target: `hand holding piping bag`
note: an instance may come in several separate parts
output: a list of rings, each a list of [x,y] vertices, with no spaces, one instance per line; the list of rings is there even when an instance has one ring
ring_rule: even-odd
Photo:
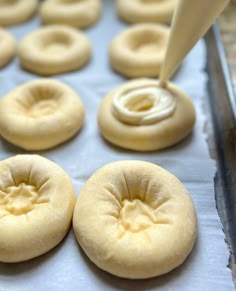
[[[166,83],[176,70],[184,58],[196,43],[207,31],[226,6],[231,0],[199,0],[195,1],[185,0],[178,0],[176,9],[173,18],[169,40],[164,62],[161,69],[160,78],[160,84],[164,87]]]

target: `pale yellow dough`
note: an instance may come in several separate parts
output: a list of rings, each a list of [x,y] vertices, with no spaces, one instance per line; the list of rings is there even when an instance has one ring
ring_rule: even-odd
[[[40,13],[40,17],[43,24],[65,24],[79,28],[85,28],[92,25],[96,23],[100,17],[101,13],[101,0],[46,0],[41,4]]]
[[[0,25],[3,26],[7,26],[16,25],[24,22],[28,20],[35,14],[38,7],[39,1],[37,0],[0,0]]]
[[[170,24],[172,19],[173,14],[176,4],[177,0],[116,0],[117,13],[121,19],[129,23],[137,23],[150,22],[163,23]]]
[[[159,88],[159,81],[152,79],[137,79],[125,83],[105,96],[100,106],[98,114],[98,122],[101,133],[105,139],[113,144],[123,148],[139,151],[148,151],[159,150],[168,147],[177,143],[186,137],[191,131],[195,122],[195,111],[193,103],[186,94],[172,83],[168,83],[165,89],[168,92],[173,96],[173,102],[175,102],[175,106],[171,110],[168,115],[153,121],[147,123],[143,122],[139,123],[127,122],[122,117],[115,114],[114,107],[114,96],[123,91],[123,90],[131,85],[148,87],[150,82],[152,87]],[[144,90],[139,94],[136,93],[139,98],[136,103],[129,108],[129,105],[125,106],[128,117],[132,112],[133,120],[137,115],[137,119],[141,114],[148,114],[154,109],[154,102],[149,100],[149,92]],[[136,91],[134,90],[128,89],[129,94]],[[161,117],[166,112],[165,108],[161,113]]]
[[[84,66],[90,60],[91,54],[91,45],[86,35],[72,27],[61,25],[50,25],[52,26],[44,27],[32,32],[28,35],[19,43],[18,52],[20,63],[23,68],[36,74],[45,75],[50,75],[59,74],[76,70],[78,70]]]
[[[14,37],[8,32],[5,30],[1,28],[0,29],[0,68],[5,66],[6,65],[12,60],[15,55],[16,51],[16,41]]]
[[[116,37],[112,41],[109,48],[109,52],[110,62],[114,70],[128,78],[142,77],[155,77],[159,76],[161,66],[164,60],[165,53],[167,46],[169,34],[169,28],[159,24],[138,24],[130,27],[123,31]]]
[[[47,252],[58,244],[64,237],[70,228],[73,211],[75,203],[75,194],[70,179],[63,169],[54,163],[42,157],[35,155],[19,155],[0,162],[0,255],[0,262],[18,262],[27,260],[41,255]]]
[[[83,125],[84,115],[84,108],[79,96],[69,87],[61,82],[48,79],[39,79],[27,83],[18,87],[9,93],[0,100],[0,135],[11,143],[27,150],[42,150],[50,148],[64,142],[69,139],[77,133]]]
[[[75,207],[73,218],[73,226],[76,237],[80,245],[89,258],[100,268],[116,276],[133,279],[143,279],[165,274],[183,263],[193,248],[197,233],[197,223],[194,205],[185,188],[177,178],[165,170],[156,165],[141,161],[120,161],[109,164],[98,170],[87,182],[81,191]]]

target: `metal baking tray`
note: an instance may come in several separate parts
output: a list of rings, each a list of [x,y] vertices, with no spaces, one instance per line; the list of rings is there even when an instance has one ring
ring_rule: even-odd
[[[208,84],[209,96],[209,107],[211,114],[210,118],[212,122],[212,134],[210,140],[209,138],[210,145],[213,149],[212,153],[215,157],[217,164],[217,172],[214,180],[215,186],[215,191],[217,208],[221,219],[226,237],[226,239],[230,252],[230,260],[229,265],[232,271],[234,282],[236,282],[236,100],[233,88],[232,81],[227,62],[226,57],[225,49],[223,44],[219,27],[217,23],[215,23],[211,30],[207,34],[205,38],[208,50],[208,61],[206,70],[210,77]]]

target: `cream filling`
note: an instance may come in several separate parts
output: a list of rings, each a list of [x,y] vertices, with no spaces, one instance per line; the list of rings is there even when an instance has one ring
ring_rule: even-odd
[[[159,86],[159,82],[154,80],[141,80],[134,82],[130,83],[117,89],[114,95],[112,106],[113,115],[122,122],[134,125],[147,125],[156,123],[171,116],[175,110],[176,106],[176,98],[168,91],[160,87]]]

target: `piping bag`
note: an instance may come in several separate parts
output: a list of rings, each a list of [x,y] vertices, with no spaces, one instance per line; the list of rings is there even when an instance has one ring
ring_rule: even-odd
[[[167,80],[168,81],[188,53],[196,43],[207,31],[216,19],[221,13],[230,0],[178,0],[176,9],[173,17],[169,39],[164,61],[161,69],[160,76],[160,85],[164,87]]]

